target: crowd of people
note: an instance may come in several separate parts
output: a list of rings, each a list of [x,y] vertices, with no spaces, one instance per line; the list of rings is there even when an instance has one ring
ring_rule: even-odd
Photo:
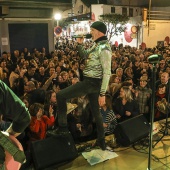
[[[45,48],[38,50],[35,48],[31,51],[24,47],[23,51],[16,50],[12,53],[4,51],[0,59],[0,79],[8,85],[13,92],[25,103],[25,105],[29,110],[31,117],[31,122],[23,134],[21,134],[18,138],[23,145],[25,151],[28,150],[32,141],[39,140],[46,138],[47,131],[58,127],[58,102],[56,96],[61,90],[81,82],[84,80],[83,73],[87,60],[80,58],[80,55],[77,50],[78,44],[73,37],[72,41],[66,37],[60,37],[60,44],[56,44],[55,51],[47,52]],[[144,49],[127,46],[123,47],[121,44],[117,47],[111,44],[112,55],[111,62],[111,74],[106,94],[106,104],[99,108],[103,119],[104,134],[108,135],[113,133],[117,123],[124,121],[140,114],[144,115],[148,121],[150,121],[151,107],[151,98],[153,94],[155,97],[155,110],[154,121],[166,118],[166,114],[170,114],[168,109],[163,110],[158,106],[162,98],[168,102],[169,102],[169,90],[170,58],[170,46],[149,48]],[[75,109],[67,114],[67,119],[68,127],[76,143],[84,140],[88,140],[96,137],[96,121],[93,114],[94,109],[89,104],[89,99],[87,95],[82,95],[81,97],[77,97],[67,100],[67,103],[76,104]],[[156,91],[152,91],[152,71],[153,65],[148,62],[148,57],[156,53],[159,57],[159,61],[156,65]],[[10,125],[11,119],[9,118],[3,117],[0,123],[1,127],[1,130],[6,130]],[[93,45],[92,41],[88,40],[82,42],[86,50]],[[74,89],[71,93],[75,93]]]

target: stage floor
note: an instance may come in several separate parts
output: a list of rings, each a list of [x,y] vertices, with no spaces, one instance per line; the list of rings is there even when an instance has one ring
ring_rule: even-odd
[[[149,152],[148,144],[148,140],[146,139],[147,140],[141,139],[143,140],[132,146],[128,147],[124,147],[118,146],[120,147],[116,148],[113,143],[113,151],[119,156],[103,162],[102,162],[92,166],[85,159],[82,155],[80,152],[80,154],[76,159],[59,167],[54,169],[55,170],[67,170],[65,169],[74,170],[88,170],[86,169],[95,170],[110,170],[108,169],[117,170],[152,170],[169,170],[170,168],[170,136],[170,132],[169,128],[167,128],[168,132],[161,140],[159,140],[163,135],[164,131],[165,121],[163,120],[164,121],[160,121],[158,125],[163,131],[153,135],[153,145],[152,152],[151,161],[147,161],[149,160],[149,156],[148,152]],[[106,139],[107,143],[110,144],[112,139],[112,136],[107,136]],[[94,141],[89,141],[89,143],[93,142]],[[156,145],[155,142],[159,142]],[[78,148],[81,145],[77,145]],[[149,166],[148,162],[150,162]]]

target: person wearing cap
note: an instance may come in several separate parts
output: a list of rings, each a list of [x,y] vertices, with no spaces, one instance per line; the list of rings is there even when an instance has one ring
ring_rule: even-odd
[[[102,117],[99,111],[99,107],[105,105],[105,94],[108,86],[109,80],[111,73],[111,61],[112,53],[111,48],[106,36],[105,36],[107,29],[106,25],[102,21],[97,21],[92,24],[90,29],[90,33],[94,42],[93,46],[89,49],[85,49],[83,45],[83,38],[77,38],[78,47],[78,51],[81,58],[86,58],[86,64],[83,73],[84,77],[83,81],[77,83],[64,89],[57,93],[57,97],[59,114],[58,120],[59,128],[53,134],[57,133],[61,133],[68,132],[67,127],[67,120],[66,109],[67,111],[66,103],[67,99],[69,99],[86,95],[88,96],[91,110],[95,119],[97,130],[97,139],[94,146],[99,146],[102,150],[106,149],[104,132],[103,123]]]

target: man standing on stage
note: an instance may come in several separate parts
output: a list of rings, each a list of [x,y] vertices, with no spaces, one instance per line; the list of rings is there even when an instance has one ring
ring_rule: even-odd
[[[67,99],[69,99],[82,96],[87,95],[90,103],[91,110],[95,119],[96,124],[97,128],[97,138],[95,146],[99,146],[102,150],[106,149],[104,132],[103,123],[102,117],[99,111],[99,107],[105,105],[105,95],[111,73],[111,58],[112,54],[110,45],[105,35],[107,30],[106,26],[103,22],[97,21],[91,25],[91,29],[90,33],[94,42],[94,44],[91,48],[86,50],[83,46],[83,38],[77,38],[78,46],[78,50],[80,57],[86,59],[86,65],[83,71],[84,78],[83,81],[77,83],[64,89],[57,93],[58,110],[59,110],[58,118],[59,128],[54,132],[60,134],[68,132],[67,125],[67,120],[66,109],[67,111],[66,103]]]

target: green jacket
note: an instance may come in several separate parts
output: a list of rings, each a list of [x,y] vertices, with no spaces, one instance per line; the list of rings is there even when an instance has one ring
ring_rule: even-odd
[[[0,80],[0,114],[4,116],[4,117],[9,119],[12,120],[12,129],[16,132],[20,133],[24,131],[27,126],[29,125],[30,121],[30,115],[28,110],[25,106],[25,105],[13,92],[5,83]]]
[[[92,47],[86,50],[83,45],[78,45],[78,49],[80,56],[81,57],[86,59],[86,63],[85,68],[83,72],[84,76],[86,77],[102,79],[102,83],[101,87],[100,94],[103,95],[105,94],[107,89],[111,73],[111,61],[112,53],[110,45],[106,37],[105,36],[100,38],[94,43],[94,44]]]

